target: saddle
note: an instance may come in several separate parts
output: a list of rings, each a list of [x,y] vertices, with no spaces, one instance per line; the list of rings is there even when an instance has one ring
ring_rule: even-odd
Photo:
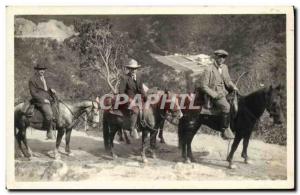
[[[211,115],[218,115],[221,113],[219,109],[214,106],[210,97],[207,96],[209,95],[204,94],[202,98],[203,100],[203,104],[201,109],[200,114]],[[238,109],[238,94],[235,92],[228,94],[226,97],[227,100],[230,105],[230,113],[233,118],[237,115]]]
[[[43,114],[33,100],[31,100],[25,103],[23,109],[22,107],[23,112],[28,119],[33,123],[40,123],[45,121]],[[51,106],[53,114],[53,122],[56,122],[56,118],[57,119],[59,114],[58,109],[58,104],[56,101],[51,103]]]

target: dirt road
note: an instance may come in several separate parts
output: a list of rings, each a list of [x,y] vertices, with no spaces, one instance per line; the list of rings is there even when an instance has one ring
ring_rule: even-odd
[[[158,143],[157,159],[149,159],[147,164],[142,164],[139,149],[141,140],[133,140],[133,143],[129,145],[115,141],[115,148],[118,158],[113,160],[105,156],[103,140],[100,133],[96,136],[87,134],[81,131],[72,131],[71,148],[73,152],[74,156],[68,156],[61,153],[61,160],[54,160],[51,156],[50,150],[54,148],[54,141],[45,140],[45,132],[34,130],[28,132],[29,144],[32,150],[37,153],[40,157],[35,157],[30,161],[24,158],[17,157],[15,163],[17,181],[88,181],[141,180],[145,181],[162,180],[174,181],[211,180],[218,180],[222,179],[239,180],[243,179],[252,180],[283,180],[287,178],[286,167],[286,147],[277,145],[269,144],[256,140],[251,140],[248,153],[252,163],[244,165],[243,160],[240,156],[241,152],[241,144],[236,153],[234,159],[237,168],[232,170],[228,169],[225,159],[227,150],[227,142],[216,136],[201,134],[196,135],[193,142],[193,146],[194,155],[198,161],[197,163],[183,164],[180,156],[180,152],[177,147],[177,134],[165,131],[165,136],[166,144],[162,144]],[[62,143],[61,151],[64,151],[64,143]]]

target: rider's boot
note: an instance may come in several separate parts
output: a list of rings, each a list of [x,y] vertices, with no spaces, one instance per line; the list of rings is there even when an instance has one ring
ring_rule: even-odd
[[[52,120],[47,120],[45,121],[47,133],[46,135],[47,139],[54,139],[53,135],[52,124]]]
[[[139,137],[139,135],[137,131],[136,126],[138,115],[137,113],[132,112],[130,116],[130,128],[131,134],[134,139],[138,139]]]
[[[230,139],[234,139],[234,135],[231,129],[230,128],[230,117],[229,113],[222,113],[221,118],[222,138],[226,140]]]

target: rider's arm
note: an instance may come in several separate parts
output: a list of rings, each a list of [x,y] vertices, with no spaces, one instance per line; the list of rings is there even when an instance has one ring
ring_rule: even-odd
[[[35,86],[32,80],[30,80],[29,83],[29,88],[31,96],[35,99],[40,102],[44,102],[45,98],[44,99],[43,95],[40,94],[38,90]]]
[[[206,68],[202,75],[202,77],[200,81],[199,89],[205,93],[207,94],[214,99],[218,97],[218,93],[209,87],[209,85],[211,74],[210,76],[211,72],[211,68],[207,67],[209,68]]]
[[[226,66],[224,66],[222,72],[223,70],[223,74],[224,82],[227,88],[231,90],[235,90],[237,88],[235,84],[233,83],[231,78],[229,74],[228,67]]]
[[[124,94],[126,90],[126,83],[127,85],[125,77],[121,77],[120,84],[119,83],[118,93],[120,94]]]

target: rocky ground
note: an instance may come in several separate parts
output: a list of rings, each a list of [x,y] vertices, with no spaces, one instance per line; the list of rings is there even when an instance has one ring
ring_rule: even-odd
[[[158,143],[157,159],[149,159],[147,164],[142,163],[139,151],[141,140],[132,140],[132,144],[128,145],[122,142],[115,141],[115,148],[118,158],[113,160],[105,154],[103,140],[100,133],[92,134],[88,132],[76,131],[72,131],[71,147],[74,156],[68,156],[63,153],[64,149],[64,143],[62,143],[61,150],[62,152],[60,161],[52,158],[51,150],[54,146],[54,141],[45,140],[45,132],[34,130],[29,130],[28,133],[29,144],[31,148],[38,156],[29,160],[23,157],[16,155],[15,168],[16,181],[93,181],[136,180],[151,181],[155,180],[184,181],[231,180],[285,180],[287,176],[286,157],[286,147],[277,145],[269,144],[256,140],[251,139],[248,154],[251,159],[251,164],[244,164],[243,160],[240,156],[241,152],[241,144],[236,153],[234,160],[237,167],[234,169],[227,169],[228,164],[225,160],[227,149],[227,142],[222,140],[221,137],[204,134],[199,134],[195,136],[192,147],[198,163],[184,164],[180,156],[180,152],[177,147],[177,133],[165,132],[165,136],[166,144]]]

